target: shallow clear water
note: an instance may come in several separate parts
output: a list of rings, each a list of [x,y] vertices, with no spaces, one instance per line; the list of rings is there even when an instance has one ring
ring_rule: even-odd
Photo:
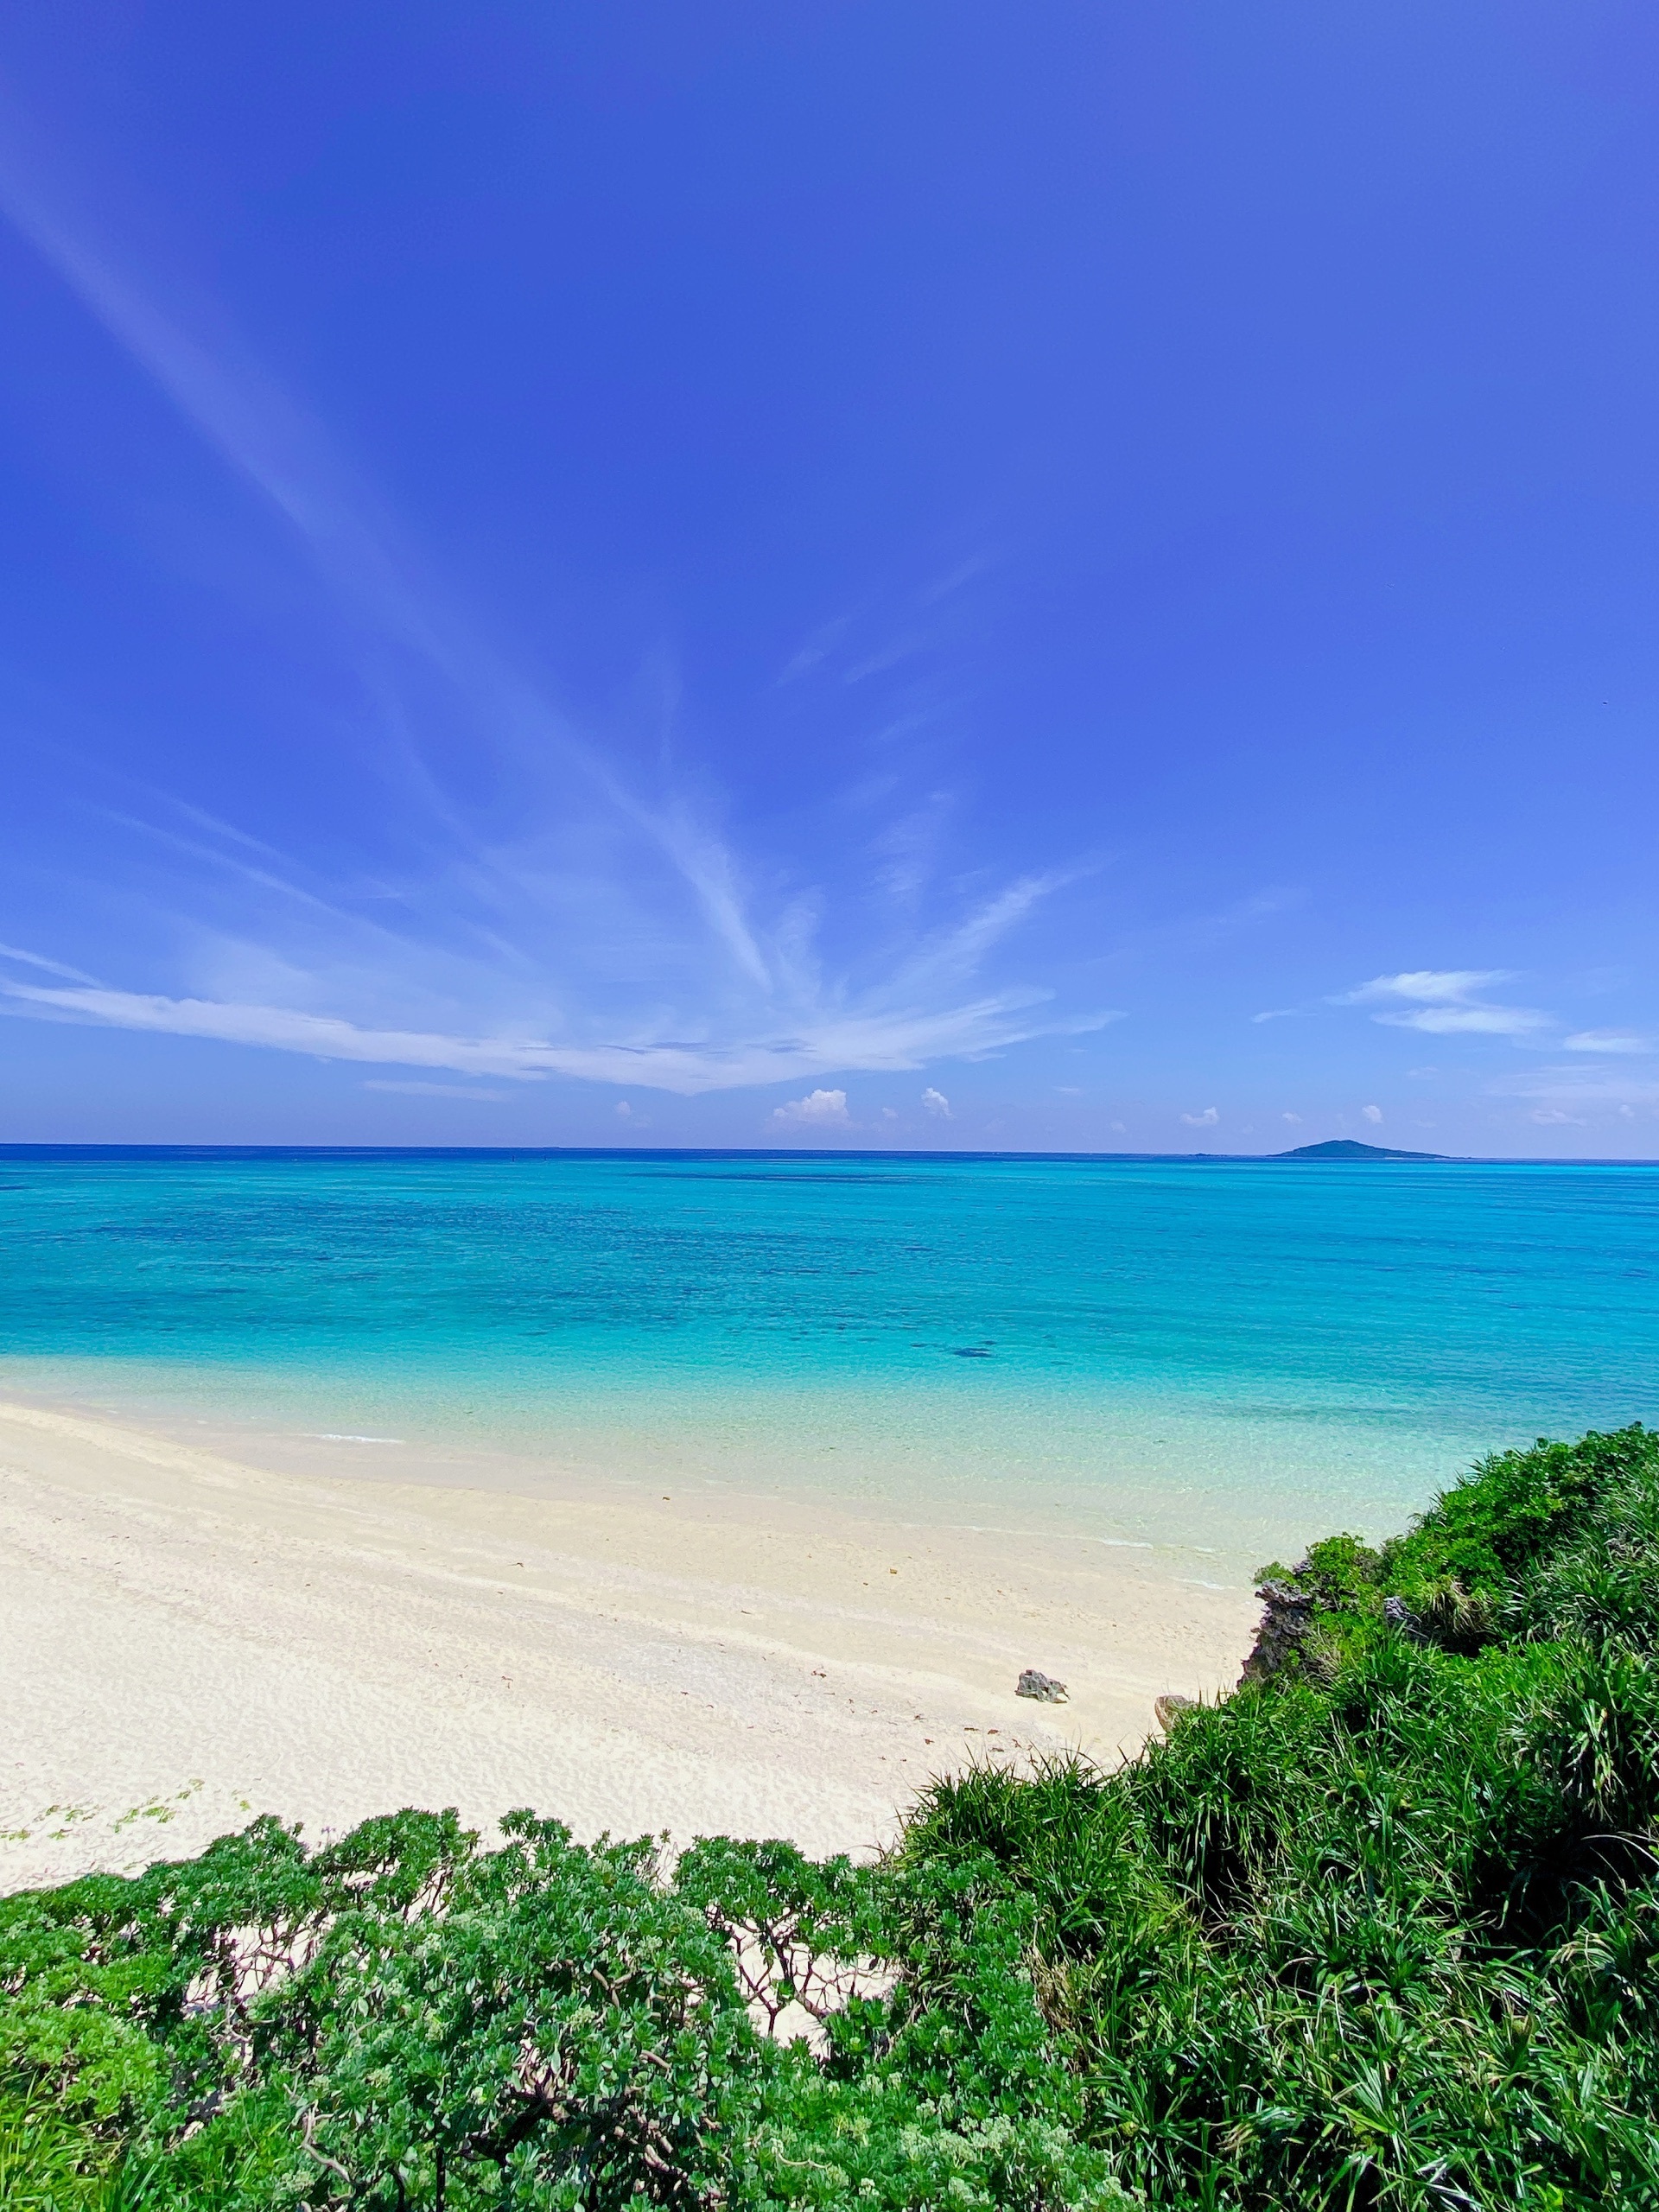
[[[1480,1451],[1537,1435],[1659,1417],[1659,1168],[1625,1166],[1283,1164],[1191,1160],[624,1154],[99,1153],[0,1150],[0,1387],[334,1439],[396,1437],[578,1465],[775,1489],[810,1484],[905,1510],[1114,1541],[1172,1543],[1229,1562],[1337,1526],[1393,1527]]]

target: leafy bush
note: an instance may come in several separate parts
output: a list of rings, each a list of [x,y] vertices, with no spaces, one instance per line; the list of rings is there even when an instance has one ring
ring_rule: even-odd
[[[514,1814],[490,1851],[448,1814],[400,1813],[316,1852],[268,1819],[188,1862],[0,1900],[0,2206],[585,2209],[948,2207],[1061,2212],[1137,2202],[1174,2208],[1659,2208],[1659,1436],[1638,1428],[1491,1458],[1390,1544],[1330,1538],[1287,1571],[1306,1630],[1269,1677],[1173,1717],[1167,1738],[1111,1775],[1068,1759],[1026,1774],[983,1764],[931,1789],[881,1863],[814,1862],[788,1844],[704,1840],[671,1864],[647,1841],[577,1847],[558,1824]]]

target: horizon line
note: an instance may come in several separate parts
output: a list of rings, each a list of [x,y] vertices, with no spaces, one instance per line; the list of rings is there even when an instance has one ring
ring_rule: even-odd
[[[1039,1160],[1164,1163],[1267,1164],[1295,1161],[1306,1147],[1266,1154],[1018,1148],[707,1146],[457,1145],[384,1143],[223,1142],[162,1142],[0,1141],[0,1160],[44,1154],[94,1156],[269,1156],[507,1158],[746,1158],[750,1159],[986,1160]],[[1375,1161],[1306,1160],[1307,1165],[1659,1166],[1659,1158],[1645,1156],[1460,1155],[1406,1153],[1376,1147]]]

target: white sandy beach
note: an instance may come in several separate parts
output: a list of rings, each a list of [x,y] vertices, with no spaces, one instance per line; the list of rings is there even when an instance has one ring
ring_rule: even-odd
[[[0,1888],[185,1854],[260,1811],[301,1821],[311,1838],[404,1804],[454,1805],[474,1825],[526,1803],[576,1831],[787,1834],[811,1850],[867,1850],[893,1832],[897,1810],[928,1777],[982,1753],[1077,1745],[1106,1760],[1144,1738],[1160,1692],[1209,1692],[1235,1680],[1256,1610],[1249,1592],[1192,1587],[1161,1554],[884,1522],[819,1501],[608,1491],[554,1497],[408,1479],[382,1454],[373,1479],[264,1467],[87,1414],[10,1402],[0,1407],[0,1654],[8,1726],[0,1772]],[[1030,1664],[1070,1683],[1071,1703],[1048,1707],[1014,1696],[1018,1671]]]

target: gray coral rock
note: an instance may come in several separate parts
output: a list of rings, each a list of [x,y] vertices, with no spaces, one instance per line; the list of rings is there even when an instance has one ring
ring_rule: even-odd
[[[1021,1672],[1016,1688],[1016,1695],[1042,1701],[1056,1703],[1068,1701],[1066,1685],[1033,1669],[1027,1669]]]
[[[1244,1665],[1240,1683],[1267,1681],[1278,1673],[1306,1635],[1318,1602],[1313,1593],[1294,1584],[1270,1579],[1261,1585],[1256,1594],[1263,1600],[1264,1610],[1254,1647]]]

